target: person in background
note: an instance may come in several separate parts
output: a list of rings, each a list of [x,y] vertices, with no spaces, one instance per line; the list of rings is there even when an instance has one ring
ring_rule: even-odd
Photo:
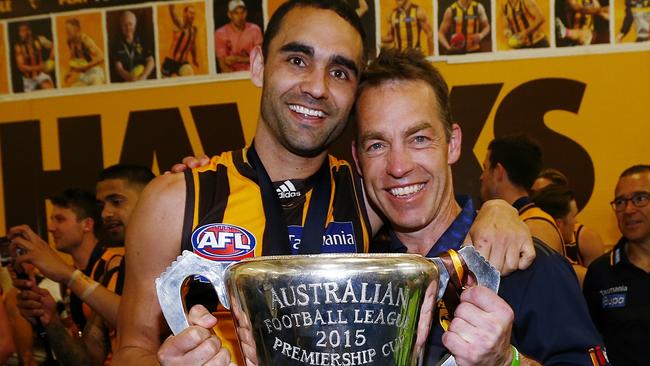
[[[650,165],[634,165],[622,172],[615,187],[614,198],[610,203],[615,213],[619,229],[622,235],[619,241],[612,250],[596,259],[588,268],[584,283],[583,291],[594,323],[603,336],[608,351],[608,355],[614,365],[639,366],[648,364],[648,346],[650,342]]]
[[[16,258],[16,262],[19,266],[25,263],[32,263],[69,287],[81,300],[92,308],[81,336],[70,334],[56,312],[56,304],[50,293],[35,286],[33,279],[14,279],[14,285],[21,290],[18,296],[18,305],[23,316],[34,321],[38,319],[45,329],[50,344],[58,361],[63,365],[101,365],[110,361],[116,342],[116,322],[124,278],[124,234],[132,212],[144,187],[154,176],[150,170],[143,167],[118,164],[105,169],[100,173],[96,187],[96,197],[100,204],[102,221],[108,239],[106,245],[114,245],[100,252],[100,258],[96,262],[89,275],[62,262],[41,238],[25,226],[15,227],[8,230],[13,242],[26,252]],[[80,230],[89,229],[92,220],[80,221],[68,223]],[[53,226],[52,230],[55,235],[59,235],[60,231]],[[55,199],[53,204],[64,204]],[[67,240],[59,240],[63,244]]]
[[[579,252],[574,240],[574,228],[577,222],[576,217],[578,211],[577,206],[573,192],[567,186],[551,185],[534,192],[531,197],[531,201],[545,212],[552,216],[556,224],[562,235],[565,253],[568,258],[572,260],[576,274],[581,285],[583,281],[586,269],[581,260]]]
[[[601,237],[597,231],[581,223],[576,220],[573,230],[573,234],[569,241],[565,241],[566,252],[569,259],[586,268],[594,260],[605,252],[605,246]],[[559,185],[569,187],[569,182],[566,176],[556,169],[549,168],[543,170],[535,181],[531,189],[533,193],[551,184]]]
[[[552,217],[531,202],[529,194],[531,186],[541,170],[542,160],[542,152],[539,145],[526,136],[507,136],[498,138],[490,142],[486,156],[483,163],[483,170],[480,180],[480,191],[482,200],[497,199],[502,199],[509,203],[517,209],[521,218],[528,226],[533,236],[538,238],[559,253],[565,255],[564,250],[562,236]]]

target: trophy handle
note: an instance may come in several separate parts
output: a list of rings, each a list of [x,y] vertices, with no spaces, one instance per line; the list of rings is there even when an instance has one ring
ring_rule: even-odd
[[[500,283],[500,273],[483,257],[479,253],[474,247],[469,245],[462,248],[457,252],[462,259],[463,263],[475,278],[477,284],[488,288],[497,293]],[[448,268],[440,257],[426,258],[436,265],[440,273],[439,280],[439,288],[436,300],[441,300],[445,292],[451,276]]]
[[[167,268],[155,282],[158,299],[164,316],[170,328],[174,334],[178,334],[189,326],[184,302],[181,295],[182,287],[188,277],[195,275],[199,275],[208,279],[213,286],[220,302],[225,308],[230,309],[230,303],[228,298],[224,279],[224,275],[227,268],[231,263],[229,262],[217,262],[208,260],[201,257],[190,251],[184,251],[180,257]]]
[[[427,258],[437,266],[440,273],[439,280],[439,289],[436,300],[438,301],[442,299],[445,293],[451,278],[450,270],[454,272],[454,267],[459,266],[465,267],[474,278],[477,284],[488,288],[497,293],[500,283],[500,273],[472,246],[464,246],[457,253],[452,250],[448,251],[450,261],[458,263],[444,265],[446,263],[439,257]],[[457,366],[454,355],[450,355],[437,366]],[[460,277],[459,273],[457,269],[453,274],[459,283],[455,283],[456,287],[461,287],[465,285]],[[457,259],[450,259],[453,257]]]
[[[441,300],[447,288],[448,282],[449,284],[450,275],[442,260],[438,257],[434,257],[432,258],[425,258],[427,259],[435,264],[438,270],[439,275],[438,286],[438,291],[436,297],[436,301]]]
[[[480,286],[486,287],[497,293],[500,285],[500,272],[495,268],[472,246],[468,245],[460,249],[458,252],[465,262],[468,268],[474,276]]]

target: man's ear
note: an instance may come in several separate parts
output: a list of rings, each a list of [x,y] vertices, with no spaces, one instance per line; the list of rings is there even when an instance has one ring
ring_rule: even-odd
[[[451,135],[449,139],[448,148],[448,163],[449,165],[453,164],[459,160],[461,152],[462,132],[460,126],[454,122],[451,127]]]
[[[257,46],[252,49],[249,57],[250,63],[250,67],[251,79],[254,85],[261,88],[263,86],[264,64],[264,58],[261,46]]]
[[[353,140],[351,145],[353,160],[354,160],[356,169],[359,176],[363,177],[363,175],[360,167],[358,155],[357,150],[357,145],[356,140]]]
[[[93,218],[89,217],[86,218],[82,220],[83,222],[82,228],[84,232],[93,232],[94,225],[95,223]]]
[[[501,163],[496,163],[496,164],[493,170],[498,181],[503,181],[508,178],[507,172],[506,170]]]

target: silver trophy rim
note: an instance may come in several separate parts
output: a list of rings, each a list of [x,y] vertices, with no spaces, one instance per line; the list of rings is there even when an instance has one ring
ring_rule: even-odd
[[[309,254],[287,255],[278,255],[247,258],[235,263],[245,263],[266,261],[274,261],[281,260],[285,261],[290,258],[297,259],[324,258],[344,258],[348,259],[352,258],[363,259],[396,258],[418,258],[427,259],[418,254],[400,253],[324,253],[322,254]]]

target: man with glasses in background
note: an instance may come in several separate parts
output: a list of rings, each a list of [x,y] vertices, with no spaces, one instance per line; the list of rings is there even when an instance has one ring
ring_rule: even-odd
[[[597,259],[589,266],[584,283],[584,292],[593,321],[601,333],[607,346],[608,356],[613,365],[647,365],[647,346],[650,342],[650,165],[636,165],[627,169],[620,175],[615,191],[615,197],[611,204],[614,210],[622,237],[612,250]]]

